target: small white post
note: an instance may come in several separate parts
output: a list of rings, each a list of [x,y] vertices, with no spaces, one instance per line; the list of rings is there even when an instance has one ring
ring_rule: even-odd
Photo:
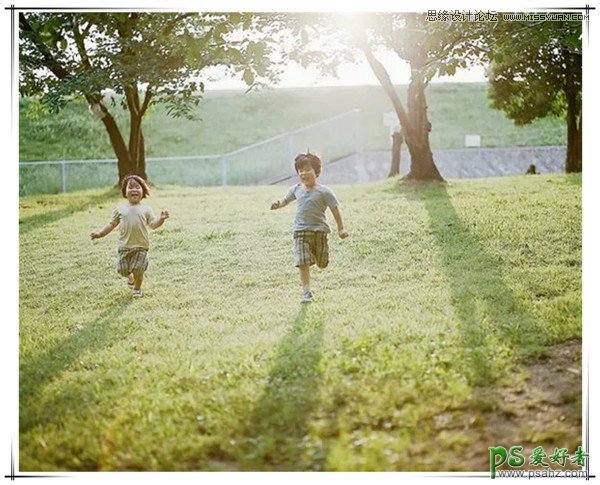
[[[66,165],[65,160],[61,161],[61,172],[62,188],[62,192],[65,193],[67,192],[67,180]]]
[[[480,147],[481,145],[481,138],[479,134],[468,134],[466,135],[465,136],[465,144],[464,142],[465,147]]]

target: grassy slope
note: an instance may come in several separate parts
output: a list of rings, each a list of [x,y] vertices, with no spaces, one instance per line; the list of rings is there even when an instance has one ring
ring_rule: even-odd
[[[401,187],[393,180],[366,186],[336,188],[351,235],[347,241],[331,238],[331,268],[314,274],[315,304],[301,306],[296,271],[292,266],[289,230],[294,208],[268,212],[267,202],[280,195],[282,188],[158,188],[149,202],[156,210],[169,207],[173,218],[152,235],[151,263],[143,299],[134,302],[113,269],[116,234],[92,244],[87,234],[105,222],[119,199],[115,193],[98,190],[65,195],[22,198],[20,216],[20,470],[204,470],[239,469],[364,470],[485,469],[488,445],[484,410],[503,402],[499,387],[525,382],[527,359],[544,355],[546,345],[581,338],[581,177],[558,175],[463,181],[421,191]],[[548,444],[571,449],[579,440],[576,403],[570,403],[572,415],[544,430]],[[469,418],[471,431],[438,428],[439,417],[449,412]],[[479,465],[457,460],[467,449],[481,458]]]
[[[154,108],[144,122],[148,157],[224,153],[355,108],[360,108],[364,111],[365,147],[369,150],[390,148],[389,129],[383,126],[382,114],[391,110],[391,106],[380,87],[375,86],[289,89],[268,90],[247,94],[209,94],[197,111],[202,121],[191,121],[168,118],[160,105]],[[483,146],[508,146],[563,145],[566,139],[565,121],[554,119],[539,120],[527,127],[517,127],[501,113],[488,107],[485,84],[433,84],[428,89],[429,116],[433,126],[431,141],[433,149],[463,147],[465,133],[480,133]],[[20,160],[44,160],[110,158],[114,157],[103,125],[89,115],[86,105],[81,102],[71,104],[58,115],[35,120],[25,117],[30,101],[20,100]],[[115,108],[119,123],[126,127],[126,119],[121,108]],[[405,98],[405,87],[399,86],[400,97]]]

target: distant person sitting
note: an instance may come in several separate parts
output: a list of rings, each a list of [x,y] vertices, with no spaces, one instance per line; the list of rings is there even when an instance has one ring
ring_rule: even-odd
[[[535,164],[530,164],[526,172],[526,174],[537,174],[536,168]]]

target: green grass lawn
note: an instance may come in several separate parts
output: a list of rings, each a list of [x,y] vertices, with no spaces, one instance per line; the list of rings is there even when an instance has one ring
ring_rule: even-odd
[[[392,111],[391,104],[380,86],[352,86],[348,87],[273,89],[245,94],[233,92],[209,92],[196,111],[199,120],[174,119],[167,116],[164,108],[160,105],[153,107],[144,120],[144,128],[147,157],[222,154],[356,108],[363,111],[363,134],[365,150],[390,149],[389,128],[383,126],[383,113]],[[433,149],[464,147],[464,134],[480,134],[483,147],[500,147],[550,145],[566,145],[566,125],[564,120],[547,118],[524,127],[517,127],[501,112],[491,109],[486,95],[487,85],[482,83],[441,83],[430,85],[427,90],[429,117],[432,123],[431,144]],[[20,161],[115,158],[102,123],[88,113],[87,106],[82,100],[71,103],[59,114],[42,116],[36,119],[26,116],[31,110],[31,99],[20,99],[19,111]],[[127,134],[128,118],[120,107],[111,108],[123,130]],[[338,143],[353,141],[355,137],[345,125],[339,128],[349,134],[339,136]],[[397,86],[401,99],[406,100],[406,86]],[[313,150],[322,151],[312,139]]]
[[[295,207],[269,212],[269,201],[284,194],[285,187],[198,188],[156,187],[148,202],[154,209],[169,208],[172,218],[151,235],[151,261],[144,286],[145,298],[133,301],[126,284],[114,271],[117,234],[92,242],[87,235],[107,222],[114,206],[122,201],[114,189],[92,190],[64,195],[24,197],[20,201],[20,470],[486,470],[489,446],[520,444],[574,449],[581,441],[580,385],[575,393],[559,388],[554,402],[531,395],[536,371],[552,362],[554,351],[581,339],[581,177],[576,175],[544,175],[456,181],[419,190],[391,180],[370,185],[335,187],[351,237],[343,241],[332,236],[330,268],[312,273],[316,302],[302,306],[297,271],[292,264],[290,228]],[[559,413],[542,428],[532,419],[544,413],[550,418]]]

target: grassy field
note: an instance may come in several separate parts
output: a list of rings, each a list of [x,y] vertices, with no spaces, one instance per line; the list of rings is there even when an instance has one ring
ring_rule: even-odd
[[[151,260],[142,300],[133,300],[124,281],[114,271],[117,234],[92,243],[87,234],[103,225],[120,199],[114,190],[93,190],[64,195],[24,197],[20,204],[20,470],[486,470],[489,466],[488,447],[498,445],[574,449],[581,441],[581,380],[578,353],[581,335],[581,177],[573,174],[456,181],[419,190],[392,180],[369,185],[335,187],[351,237],[344,241],[331,237],[331,267],[312,276],[316,302],[302,306],[296,268],[292,266],[290,229],[294,207],[271,213],[267,203],[282,194],[283,187],[199,188],[159,187],[147,202],[156,210],[170,208],[172,218],[151,236]]]
[[[200,121],[169,118],[161,106],[155,106],[144,121],[147,157],[219,154],[238,149],[256,142],[356,108],[363,111],[364,143],[366,150],[390,149],[389,129],[383,126],[382,113],[392,111],[390,103],[379,86],[358,86],[354,87],[283,89],[267,90],[246,94],[231,92],[214,92],[208,94],[197,110]],[[563,145],[566,143],[566,126],[563,120],[545,119],[524,127],[517,127],[500,112],[490,109],[485,84],[447,83],[430,85],[427,90],[430,119],[432,123],[431,144],[434,149],[464,147],[464,134],[477,133],[482,136],[482,145],[487,147],[510,146]],[[74,102],[58,115],[40,116],[36,119],[25,115],[33,109],[30,99],[20,99],[20,161],[114,158],[105,129],[101,123],[91,117],[84,102]],[[127,119],[122,109],[114,108],[119,124],[127,128]],[[401,98],[405,99],[406,86],[398,86]],[[322,151],[313,140],[312,148],[317,151]]]

